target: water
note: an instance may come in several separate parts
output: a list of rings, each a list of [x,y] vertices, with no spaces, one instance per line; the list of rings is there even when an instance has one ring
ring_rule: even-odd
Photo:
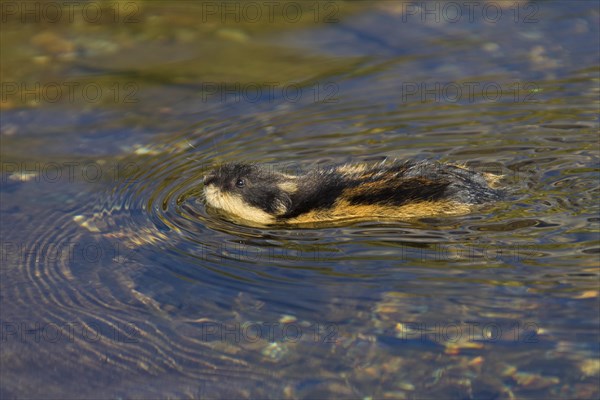
[[[2,148],[1,394],[3,398],[97,398],[102,397],[267,398],[596,398],[599,394],[598,222],[598,6],[592,2],[491,3],[503,12],[494,24],[492,14],[454,22],[447,3],[436,3],[439,22],[423,19],[414,3],[386,2],[320,3],[319,11],[305,7],[302,20],[291,24],[289,14],[253,23],[223,23],[206,9],[175,3],[122,3],[101,23],[92,23],[75,13],[80,23],[22,20],[11,13],[2,28],[3,59]],[[204,209],[201,176],[220,162],[247,161],[264,163],[290,173],[350,161],[375,161],[387,158],[437,159],[504,174],[506,200],[461,217],[424,219],[410,222],[372,222],[298,229],[244,227]],[[103,92],[100,98],[76,89],[70,99],[65,84]],[[50,101],[54,81],[64,89],[57,101]]]

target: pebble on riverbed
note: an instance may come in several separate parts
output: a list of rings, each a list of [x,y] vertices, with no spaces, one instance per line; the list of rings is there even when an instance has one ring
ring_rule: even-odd
[[[582,361],[579,367],[582,373],[586,376],[591,376],[600,375],[600,360],[596,359],[587,359],[583,361]]]

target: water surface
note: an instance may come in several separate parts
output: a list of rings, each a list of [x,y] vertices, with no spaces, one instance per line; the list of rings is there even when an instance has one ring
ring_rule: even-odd
[[[598,183],[598,5],[588,1],[492,3],[489,13],[455,21],[445,3],[435,3],[439,21],[425,17],[409,2],[322,2],[319,11],[307,7],[298,22],[289,21],[290,14],[235,23],[184,2],[127,2],[94,24],[75,13],[76,22],[27,21],[12,13],[2,27],[2,146],[1,395],[7,398],[332,398],[597,398],[599,394]],[[244,227],[204,209],[201,176],[220,162],[262,162],[280,171],[295,172],[351,161],[378,161],[387,157],[465,163],[478,170],[503,174],[507,199],[465,216],[393,222],[370,222],[300,229]],[[68,87],[102,90],[98,97],[77,88],[69,97]],[[54,82],[64,90],[53,102]]]

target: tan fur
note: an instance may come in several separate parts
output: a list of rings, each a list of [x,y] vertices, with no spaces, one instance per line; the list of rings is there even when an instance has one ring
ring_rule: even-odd
[[[373,170],[369,171],[369,165],[365,164],[347,164],[336,168],[336,172],[340,173],[342,175],[355,178],[364,180],[371,179],[375,177],[379,178],[377,170]]]
[[[298,177],[297,175],[293,175],[285,173],[280,173],[280,175],[288,179],[297,179]]]
[[[286,213],[287,212],[287,208],[285,204],[278,200],[276,200],[276,203],[277,215],[282,215]]]
[[[360,174],[367,170],[367,165],[365,164],[348,164],[337,167],[337,171],[344,175],[351,175]]]
[[[274,217],[264,211],[246,204],[240,196],[225,193],[212,185],[210,185],[205,188],[205,194],[207,202],[217,208],[221,209],[226,212],[235,215],[243,215],[244,219],[266,225],[274,223]]]
[[[325,220],[334,220],[364,219],[367,215],[369,220],[375,218],[384,219],[404,220],[442,215],[463,215],[469,213],[472,208],[468,205],[452,201],[441,201],[421,202],[413,203],[398,207],[394,206],[378,205],[352,205],[344,199],[335,203],[332,209],[317,211],[319,210],[312,211],[289,220],[285,222],[292,224],[300,224],[321,222]]]
[[[294,182],[283,182],[285,183],[280,183],[278,186],[281,190],[289,194],[291,194],[297,191],[298,189],[298,187],[296,183]]]

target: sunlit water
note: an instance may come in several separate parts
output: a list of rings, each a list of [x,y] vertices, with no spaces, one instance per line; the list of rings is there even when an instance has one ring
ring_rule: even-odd
[[[178,84],[176,68],[148,83],[142,73],[109,72],[84,58],[65,69],[64,75],[139,82],[138,103],[81,107],[66,103],[8,107],[2,111],[2,354],[2,397],[98,397],[446,398],[593,398],[599,396],[598,222],[598,8],[589,2],[538,3],[538,23],[528,24],[474,22],[461,24],[402,22],[402,11],[388,3],[367,5],[357,14],[344,15],[338,24],[312,25],[249,37],[251,41],[311,55],[289,70],[298,98],[279,90],[257,97],[217,85],[201,91],[202,74]],[[201,177],[218,163],[236,161],[262,162],[280,171],[295,172],[351,161],[378,161],[387,157],[465,163],[478,170],[504,174],[505,200],[465,216],[405,222],[369,222],[298,229],[245,227],[204,209]],[[186,44],[137,41],[139,45],[185,56]]]

